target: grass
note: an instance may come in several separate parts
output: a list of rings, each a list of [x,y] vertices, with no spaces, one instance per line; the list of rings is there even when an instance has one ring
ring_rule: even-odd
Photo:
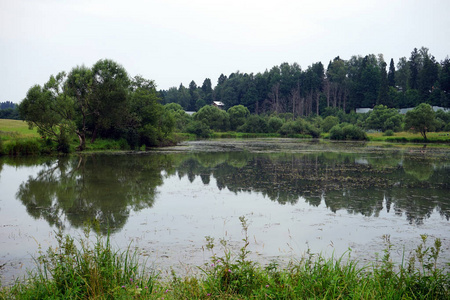
[[[419,143],[426,142],[423,138],[420,133],[404,132],[398,132],[391,136],[384,136],[382,132],[377,133],[368,133],[369,141],[396,142]],[[428,132],[427,135],[427,143],[450,143],[450,132]]]
[[[35,155],[50,154],[55,152],[55,145],[51,142],[42,140],[37,132],[36,128],[30,130],[26,122],[17,120],[0,119],[0,155]],[[423,143],[425,142],[421,135],[417,133],[405,132],[396,133],[392,136],[386,136],[381,133],[368,133],[369,141],[376,142],[399,143]],[[130,150],[130,147],[124,139],[118,140],[102,139],[98,139],[92,144],[87,142],[86,147],[86,151],[117,151]],[[214,138],[258,138],[281,137],[276,133],[269,134],[265,133],[218,132],[214,132],[211,137]],[[428,138],[427,143],[441,143],[443,144],[450,143],[450,132],[431,132],[427,134]],[[181,133],[176,133],[171,140],[167,140],[167,145],[173,145],[182,140],[190,140],[196,138],[192,135]],[[70,143],[71,152],[78,146],[78,141],[73,139]],[[310,138],[310,136],[300,135],[291,135],[290,138]],[[329,134],[322,134],[320,138],[329,139]]]
[[[26,122],[18,120],[0,119],[0,136],[2,140],[8,140],[12,138],[38,138],[40,137],[35,128],[31,130],[28,128],[28,124]]]
[[[240,217],[244,234],[243,245],[237,253],[230,250],[225,240],[219,240],[224,252],[220,257],[214,253],[215,239],[206,236],[206,248],[211,251],[210,261],[199,268],[202,273],[198,276],[179,276],[173,272],[171,278],[161,278],[151,270],[146,269],[138,256],[128,248],[123,252],[113,250],[109,242],[109,237],[97,239],[95,243],[89,242],[88,229],[85,233],[86,237],[79,242],[79,247],[71,237],[58,233],[58,247],[51,248],[36,259],[38,271],[30,274],[26,281],[17,282],[12,286],[0,289],[0,299],[350,299],[450,299],[450,275],[437,267],[437,263],[441,249],[441,242],[437,238],[430,247],[427,236],[422,236],[422,241],[408,259],[398,266],[393,263],[390,256],[392,246],[387,235],[384,256],[377,262],[369,265],[361,266],[347,254],[337,258],[327,258],[307,252],[305,256],[282,268],[275,262],[264,267],[248,259],[248,252],[249,239],[247,233],[248,225],[245,217]]]

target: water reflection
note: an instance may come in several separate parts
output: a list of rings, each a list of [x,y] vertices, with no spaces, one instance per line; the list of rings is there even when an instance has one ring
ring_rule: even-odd
[[[21,184],[16,196],[24,205],[29,215],[37,219],[44,219],[51,225],[64,227],[67,223],[76,228],[81,227],[89,220],[98,220],[104,233],[109,228],[112,232],[120,230],[128,220],[131,210],[137,211],[152,207],[157,196],[157,188],[163,184],[165,178],[173,176],[187,177],[191,183],[198,177],[207,186],[214,178],[219,190],[226,188],[235,193],[256,192],[271,200],[283,205],[296,203],[301,199],[314,207],[324,202],[330,211],[346,210],[348,213],[376,217],[384,210],[406,218],[411,224],[421,224],[436,211],[448,220],[450,219],[449,180],[450,165],[446,159],[420,156],[396,150],[385,152],[352,153],[346,152],[281,153],[253,153],[246,151],[225,152],[177,153],[141,155],[96,155],[54,159],[44,158],[23,161],[10,159],[0,161],[0,171],[4,163],[19,166],[39,166],[40,170]]]
[[[99,222],[104,233],[108,228],[113,232],[121,229],[125,224],[129,216],[130,210],[139,210],[153,206],[156,193],[156,187],[162,184],[163,180],[161,173],[164,168],[164,155],[143,157],[131,156],[93,156],[70,158],[61,158],[42,165],[42,169],[34,176],[21,184],[16,196],[26,207],[28,213],[36,219],[43,218],[51,225],[63,227],[67,220],[70,225],[78,228],[90,221],[95,220]]]

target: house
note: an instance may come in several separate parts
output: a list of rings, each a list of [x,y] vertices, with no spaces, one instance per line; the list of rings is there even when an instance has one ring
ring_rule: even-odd
[[[367,113],[372,111],[374,109],[370,108],[356,108],[356,113]]]
[[[223,109],[224,107],[224,106],[223,102],[219,101],[213,101],[213,104],[212,105],[220,109]]]

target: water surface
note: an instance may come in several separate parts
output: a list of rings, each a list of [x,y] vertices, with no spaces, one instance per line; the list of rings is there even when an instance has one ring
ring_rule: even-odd
[[[15,277],[23,275],[26,268],[32,267],[31,256],[55,243],[54,232],[60,228],[67,233],[80,237],[87,223],[98,223],[102,234],[111,233],[113,245],[122,249],[131,244],[157,268],[165,272],[171,266],[179,272],[195,272],[192,266],[204,264],[212,252],[205,250],[205,236],[226,240],[232,249],[238,249],[242,244],[243,235],[239,217],[244,215],[249,222],[250,248],[252,257],[264,264],[273,260],[299,259],[307,250],[326,255],[340,255],[351,247],[353,256],[363,261],[373,261],[384,248],[387,235],[395,246],[394,253],[399,257],[419,243],[421,233],[442,239],[444,261],[450,261],[450,195],[450,150],[446,148],[434,148],[418,146],[391,147],[352,143],[301,142],[287,139],[265,139],[261,140],[229,140],[188,142],[176,147],[139,154],[120,154],[84,155],[61,158],[3,158],[0,163],[0,261],[3,285]],[[214,251],[221,255],[221,249],[218,245]]]

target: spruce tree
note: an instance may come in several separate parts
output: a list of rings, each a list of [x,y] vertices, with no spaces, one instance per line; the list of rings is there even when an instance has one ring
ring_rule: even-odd
[[[391,87],[395,87],[395,67],[393,59],[391,58],[389,70],[388,75],[388,86]]]

